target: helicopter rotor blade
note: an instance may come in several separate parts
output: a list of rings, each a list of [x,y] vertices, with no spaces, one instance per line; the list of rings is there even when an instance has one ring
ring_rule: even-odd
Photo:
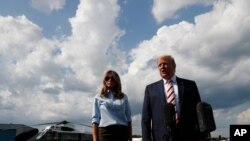
[[[65,121],[55,122],[50,122],[37,124],[31,125],[32,126],[36,126],[45,125],[58,124],[56,125],[61,124],[65,124],[70,123],[70,122],[63,120]]]
[[[90,125],[79,123],[75,123],[69,122],[65,120],[64,121],[56,122],[51,122],[36,124],[30,126],[38,126],[45,125],[58,124],[56,125],[62,124],[66,124],[71,123],[77,125],[85,126],[86,127],[91,127],[89,128],[93,127]]]
[[[79,125],[92,128],[92,126],[90,125],[78,123],[78,125]]]

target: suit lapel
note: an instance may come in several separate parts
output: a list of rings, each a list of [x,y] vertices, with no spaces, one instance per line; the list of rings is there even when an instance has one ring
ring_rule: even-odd
[[[182,105],[184,91],[184,83],[180,78],[176,77],[176,79],[178,87],[179,101],[179,105],[180,111],[181,113]]]
[[[158,92],[161,100],[161,105],[164,105],[165,107],[166,103],[166,99],[164,87],[164,83],[163,80],[159,80],[161,81],[158,81],[157,87],[159,87],[157,89],[158,91],[157,94]]]

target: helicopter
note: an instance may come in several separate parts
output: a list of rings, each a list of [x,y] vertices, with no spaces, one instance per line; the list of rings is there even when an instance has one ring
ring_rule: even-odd
[[[60,121],[62,122],[57,122],[38,124],[34,126],[45,125],[49,125],[35,136],[35,138],[33,138],[30,140],[28,141],[70,141],[92,141],[92,134],[89,132],[83,132],[76,129],[74,124],[70,122],[66,121]],[[91,126],[90,125],[82,124],[77,124],[86,127],[91,128]]]
[[[92,136],[91,132],[84,131],[80,131],[76,129],[75,125],[78,125],[86,127],[91,128],[91,126],[84,124],[74,124],[70,122],[66,121],[61,121],[61,122],[41,123],[43,124],[30,125],[30,126],[22,124],[11,124],[13,123],[7,124],[0,124],[0,140],[9,141],[70,141],[92,141]],[[39,132],[38,128],[33,128],[36,126],[41,126],[44,125],[49,125]]]
[[[36,128],[31,127],[23,124],[16,124],[10,123],[8,124],[0,124],[0,140],[7,141],[27,141],[38,133],[38,129]]]

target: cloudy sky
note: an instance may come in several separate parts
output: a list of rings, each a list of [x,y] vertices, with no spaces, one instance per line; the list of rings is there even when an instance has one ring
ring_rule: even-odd
[[[202,100],[212,104],[217,128],[211,135],[216,136],[220,135],[229,136],[229,124],[250,124],[250,68],[250,0],[244,0],[156,0],[31,0],[18,1],[14,0],[1,0],[0,5],[0,106],[0,123],[20,123],[29,125],[41,123],[66,120],[78,123],[91,124],[91,113],[93,98],[99,92],[104,72],[109,69],[115,70],[120,74],[123,86],[123,90],[129,97],[133,118],[133,133],[141,134],[140,128],[141,110],[145,86],[160,79],[156,66],[155,58],[164,54],[172,54],[176,60],[177,65],[176,76],[196,80]]]

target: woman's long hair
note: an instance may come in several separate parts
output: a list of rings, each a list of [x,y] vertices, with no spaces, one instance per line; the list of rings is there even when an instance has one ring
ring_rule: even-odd
[[[103,80],[103,86],[101,90],[100,95],[102,97],[107,97],[108,93],[108,89],[106,85],[105,78],[110,76],[114,78],[114,88],[112,90],[114,97],[120,99],[124,97],[124,94],[122,92],[122,88],[120,78],[118,74],[114,71],[112,70],[108,70],[105,74]]]

